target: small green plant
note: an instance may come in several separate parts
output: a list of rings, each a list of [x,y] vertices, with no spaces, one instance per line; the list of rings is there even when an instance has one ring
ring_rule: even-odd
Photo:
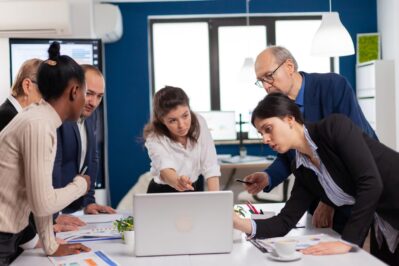
[[[234,211],[238,214],[243,217],[245,217],[245,211],[243,207],[241,206],[235,206],[234,209]]]
[[[132,231],[134,228],[134,220],[132,216],[130,216],[126,218],[122,218],[113,222],[114,225],[118,231],[118,232],[122,234],[122,239],[123,237],[123,233],[126,231]]]

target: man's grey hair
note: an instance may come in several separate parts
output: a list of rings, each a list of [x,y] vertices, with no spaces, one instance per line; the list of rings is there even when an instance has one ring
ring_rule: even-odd
[[[280,46],[272,46],[267,48],[269,49],[275,58],[278,64],[280,64],[289,59],[293,62],[295,71],[298,71],[298,65],[296,60],[293,56],[289,50],[284,47]]]

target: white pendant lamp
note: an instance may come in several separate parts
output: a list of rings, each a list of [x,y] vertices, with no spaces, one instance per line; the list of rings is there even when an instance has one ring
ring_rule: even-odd
[[[256,78],[254,70],[254,59],[251,57],[246,57],[240,70],[239,76],[238,77],[238,81],[245,84],[249,84],[253,83]]]
[[[254,67],[254,59],[249,56],[245,58],[244,57],[244,61],[241,67],[240,72],[238,78],[239,82],[248,84],[253,83],[255,78]],[[249,41],[250,37],[249,30],[250,23],[249,22],[249,4],[250,0],[245,0],[246,2],[246,26],[248,35],[247,37],[248,45],[247,43],[248,55],[249,53]]]
[[[354,54],[354,45],[352,40],[348,32],[341,22],[339,18],[339,14],[336,12],[331,12],[331,0],[330,1],[330,12],[323,14],[321,24],[315,35],[313,39],[312,46],[311,54],[318,56],[325,56],[332,57],[350,55]]]

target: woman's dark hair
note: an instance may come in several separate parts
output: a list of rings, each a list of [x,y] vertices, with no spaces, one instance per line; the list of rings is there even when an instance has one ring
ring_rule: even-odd
[[[153,103],[153,107],[152,118],[150,122],[145,125],[143,132],[144,139],[147,139],[148,136],[153,133],[160,136],[164,135],[174,140],[174,137],[168,129],[162,122],[164,117],[172,110],[179,106],[185,106],[189,107],[191,116],[191,123],[190,128],[188,134],[188,138],[193,141],[197,142],[199,135],[199,124],[198,120],[196,116],[191,110],[189,104],[189,99],[185,92],[180,88],[170,86],[166,86],[154,94]]]
[[[252,113],[251,122],[255,127],[254,123],[255,119],[265,119],[273,117],[278,117],[282,119],[287,116],[291,116],[295,118],[295,119],[299,124],[303,124],[304,122],[302,115],[299,108],[294,101],[287,96],[281,93],[269,93],[264,99],[260,101]]]
[[[43,98],[46,100],[57,99],[61,96],[71,80],[74,80],[80,84],[84,84],[85,79],[83,71],[81,67],[70,57],[66,55],[60,55],[60,44],[57,42],[53,42],[48,49],[49,59],[42,62],[38,70],[37,77],[38,86]]]

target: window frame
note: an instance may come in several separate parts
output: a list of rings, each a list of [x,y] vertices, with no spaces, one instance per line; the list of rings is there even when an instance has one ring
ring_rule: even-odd
[[[150,74],[150,88],[151,98],[155,92],[154,54],[153,37],[153,25],[158,23],[206,22],[208,24],[209,50],[209,60],[210,64],[209,68],[210,82],[210,111],[220,111],[221,104],[220,93],[219,64],[219,56],[218,31],[219,27],[230,26],[246,26],[246,16],[240,16],[212,17],[195,17],[185,18],[181,17],[171,18],[170,17],[164,18],[149,18],[149,50],[150,64],[149,68]],[[274,45],[276,44],[276,34],[275,29],[276,21],[287,20],[322,20],[322,15],[271,15],[264,14],[249,17],[249,26],[255,26],[259,25],[266,26],[266,32],[267,46]],[[334,72],[334,58],[330,58],[330,68],[331,72]]]

